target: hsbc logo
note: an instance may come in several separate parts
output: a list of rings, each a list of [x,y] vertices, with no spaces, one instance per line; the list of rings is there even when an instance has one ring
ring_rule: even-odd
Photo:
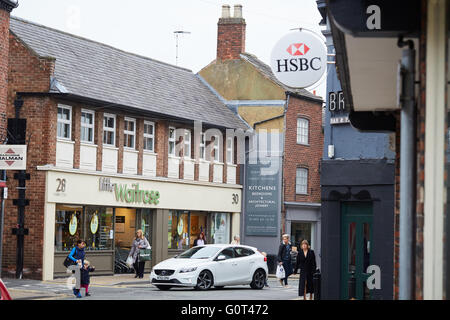
[[[291,55],[294,56],[305,55],[309,50],[309,48],[306,44],[302,43],[294,43],[289,46],[286,51]]]
[[[326,70],[327,56],[326,48],[323,41],[312,32],[298,31],[289,34],[280,39],[272,51],[271,63],[272,71],[279,81],[288,86],[298,88],[305,88],[319,81]]]

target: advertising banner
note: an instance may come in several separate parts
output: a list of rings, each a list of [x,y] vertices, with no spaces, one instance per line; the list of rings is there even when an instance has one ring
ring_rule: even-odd
[[[26,170],[26,165],[27,145],[0,145],[0,170]]]

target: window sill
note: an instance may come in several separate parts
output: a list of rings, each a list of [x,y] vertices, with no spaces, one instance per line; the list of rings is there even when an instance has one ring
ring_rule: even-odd
[[[112,145],[104,144],[103,143],[103,148],[106,149],[113,150],[117,150],[117,151],[120,149]]]
[[[310,144],[298,143],[298,142],[295,144],[303,146],[308,146],[309,148]]]
[[[57,138],[57,142],[59,142],[71,144],[75,144],[75,142],[69,139],[61,138]]]
[[[92,142],[82,141],[80,143],[81,146],[96,147],[97,149],[97,145]]]
[[[124,152],[127,151],[125,152],[135,153],[139,153],[139,151],[133,148],[124,147]]]
[[[158,156],[156,155],[158,154],[152,151],[144,150],[143,150],[143,154],[148,155]]]

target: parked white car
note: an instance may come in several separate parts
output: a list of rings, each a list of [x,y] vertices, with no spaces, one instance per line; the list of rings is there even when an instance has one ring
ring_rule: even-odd
[[[263,289],[268,274],[267,259],[256,248],[242,245],[214,244],[194,247],[175,257],[166,260],[154,266],[151,273],[150,278],[151,283],[161,290],[168,290],[173,287],[194,287],[201,290],[206,290],[212,287],[221,287],[233,285],[249,285],[254,289]]]

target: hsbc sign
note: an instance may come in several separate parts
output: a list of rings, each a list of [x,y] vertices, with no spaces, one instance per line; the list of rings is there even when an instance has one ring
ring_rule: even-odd
[[[281,38],[272,50],[271,61],[271,65],[272,71],[277,79],[286,86],[297,88],[305,88],[314,84],[320,80],[325,72],[327,67],[327,50],[325,44],[318,36],[311,32],[306,30],[301,30],[290,33]]]

